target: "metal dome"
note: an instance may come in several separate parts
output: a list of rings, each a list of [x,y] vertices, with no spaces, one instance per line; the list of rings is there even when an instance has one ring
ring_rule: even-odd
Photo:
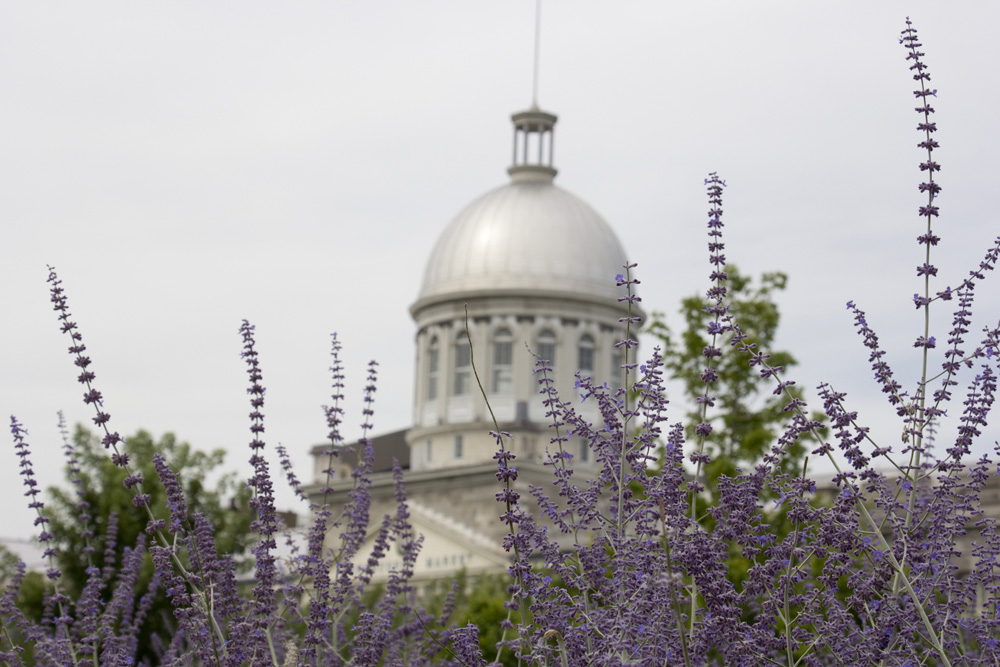
[[[539,295],[566,296],[589,301],[618,303],[621,292],[614,279],[626,262],[625,252],[612,229],[591,206],[552,182],[558,171],[553,167],[554,132],[557,116],[533,107],[510,116],[514,126],[513,163],[508,169],[512,182],[486,194],[469,204],[444,230],[429,258],[415,309],[431,303],[470,297],[498,295]]]
[[[622,272],[627,256],[612,229],[596,211],[578,197],[552,183],[552,173],[523,168],[512,174],[513,182],[487,193],[471,203],[449,224],[437,242],[427,264],[418,303],[492,293],[562,293],[590,300],[617,302],[622,290],[615,285],[615,275]]]

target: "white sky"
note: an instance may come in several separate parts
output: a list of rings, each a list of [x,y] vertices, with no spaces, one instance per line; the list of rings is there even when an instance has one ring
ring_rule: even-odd
[[[43,485],[62,479],[55,411],[63,409],[72,423],[91,419],[47,295],[46,263],[61,272],[116,431],[171,431],[200,448],[226,447],[230,466],[247,470],[248,410],[238,328],[243,317],[256,324],[267,395],[267,441],[293,449],[300,478],[310,475],[308,448],[326,436],[320,405],[328,402],[329,332],[337,331],[344,342],[349,385],[347,438],[358,436],[364,363],[374,356],[381,364],[375,431],[403,428],[411,418],[414,328],[408,314],[433,243],[448,221],[476,196],[505,182],[511,144],[509,114],[530,104],[534,8],[533,0],[316,2],[26,3],[1,0],[0,13],[0,411],[26,424]],[[958,283],[1000,230],[989,202],[1000,178],[995,53],[1000,4],[993,2],[654,2],[650,0],[550,0],[543,6],[540,105],[560,115],[556,136],[557,183],[586,199],[612,224],[639,269],[645,308],[675,314],[680,298],[706,288],[704,175],[715,169],[726,179],[727,256],[745,271],[782,270],[790,275],[779,348],[791,350],[802,363],[793,376],[810,389],[825,379],[847,392],[878,433],[896,443],[900,429],[877,389],[844,303],[851,298],[868,310],[900,378],[911,382],[918,367],[912,344],[921,324],[910,298],[918,290],[920,177],[913,84],[897,36],[909,12],[921,34],[937,97],[942,191],[937,288]],[[9,438],[0,451],[0,536],[21,537],[32,531]],[[975,330],[1000,311],[996,277],[980,292]],[[934,335],[946,339],[950,314],[939,308]]]

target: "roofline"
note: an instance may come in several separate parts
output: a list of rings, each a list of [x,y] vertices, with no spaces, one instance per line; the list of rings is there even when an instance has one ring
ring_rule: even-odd
[[[404,482],[407,492],[424,484],[433,484],[438,487],[447,480],[477,478],[485,479],[494,478],[497,471],[497,465],[493,460],[476,464],[420,470],[407,469],[404,473]],[[551,466],[531,461],[525,461],[518,465],[518,471],[524,473],[523,477],[538,479],[551,479],[552,473]],[[387,492],[395,488],[395,481],[392,472],[378,472],[367,476],[370,482],[369,489],[373,494],[381,490]],[[328,485],[334,493],[344,493],[353,489],[356,483],[355,479],[335,481]],[[321,494],[324,484],[315,482],[303,485],[303,492],[307,497]],[[577,468],[581,480],[588,471]]]
[[[410,431],[410,427],[396,430],[370,437],[371,440],[393,437],[403,433],[405,438],[405,432]],[[310,450],[310,454],[314,456],[320,455],[331,447],[330,442],[314,445]],[[359,442],[356,440],[343,443],[337,446],[338,449],[356,446]]]
[[[498,298],[534,298],[543,300],[547,299],[606,307],[624,313],[628,311],[628,306],[618,300],[580,292],[555,290],[542,288],[500,288],[496,289],[480,289],[451,292],[419,298],[409,309],[412,319],[417,320],[420,312],[428,308],[445,303],[482,300],[490,300]],[[645,319],[645,312],[634,303],[632,309],[633,315]]]

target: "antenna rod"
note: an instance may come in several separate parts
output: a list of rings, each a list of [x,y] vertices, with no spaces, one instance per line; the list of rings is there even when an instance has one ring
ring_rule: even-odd
[[[532,103],[534,107],[538,108],[538,89],[539,67],[540,39],[540,28],[541,0],[536,0],[536,19],[534,65],[533,90],[533,96]]]

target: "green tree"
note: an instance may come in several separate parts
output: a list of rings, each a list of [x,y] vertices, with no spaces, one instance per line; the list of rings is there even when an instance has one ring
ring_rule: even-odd
[[[493,664],[497,661],[497,645],[504,637],[503,622],[509,618],[516,625],[521,619],[518,611],[509,612],[505,606],[510,597],[508,589],[514,580],[507,574],[490,574],[468,575],[464,569],[455,576],[455,581],[440,580],[432,583],[424,592],[427,611],[436,616],[440,614],[448,597],[454,594],[453,611],[449,620],[457,627],[463,627],[470,623],[478,627],[479,644],[488,663]],[[513,650],[506,648],[500,656],[500,664],[506,667],[515,667],[518,662]],[[507,633],[506,639],[511,640],[514,635],[512,631]]]
[[[76,466],[67,465],[66,473],[70,488],[51,487],[46,509],[58,556],[57,563],[63,574],[60,580],[63,591],[73,600],[79,596],[88,578],[87,569],[92,566],[103,568],[106,564],[106,535],[110,514],[116,514],[118,527],[113,549],[114,565],[120,565],[125,548],[133,547],[149,521],[148,513],[133,506],[133,493],[124,487],[125,471],[114,465],[99,438],[80,424],[71,436]],[[168,519],[166,493],[152,464],[153,454],[160,453],[177,475],[185,494],[189,517],[200,512],[213,525],[216,545],[220,553],[241,555],[246,548],[251,518],[248,506],[250,490],[237,483],[234,472],[215,477],[226,456],[223,449],[201,452],[167,432],[158,442],[145,430],[127,438],[125,448],[134,471],[142,474],[144,491],[150,495],[150,507],[156,519]],[[140,657],[151,657],[149,640],[151,632],[168,633],[172,617],[172,607],[161,589],[140,639]],[[19,605],[27,616],[39,621],[43,610],[43,586],[23,585]],[[141,571],[137,592],[146,591],[154,569],[148,553]],[[88,526],[81,522],[81,501],[91,518]],[[111,591],[106,589],[105,598],[110,597]],[[88,529],[94,537],[85,537]]]
[[[481,575],[477,578],[473,587],[457,606],[454,617],[459,627],[470,622],[479,628],[479,643],[487,662],[495,662],[497,658],[497,644],[504,636],[502,623],[510,616],[505,604],[509,597],[508,588],[512,581],[512,577],[505,575]],[[500,663],[506,666],[517,665],[517,660],[512,649],[506,648],[501,656]],[[520,614],[515,611],[510,620],[516,624],[520,619]],[[513,633],[509,632],[507,639],[513,638]]]
[[[13,552],[4,546],[0,544],[0,586],[5,586],[16,573],[20,558]]]
[[[715,361],[718,379],[709,392],[715,399],[715,406],[709,410],[706,421],[712,425],[712,432],[706,439],[706,451],[712,458],[705,471],[709,488],[713,488],[719,475],[733,475],[737,467],[745,469],[760,461],[794,415],[783,410],[788,398],[773,394],[774,380],[760,377],[759,369],[749,366],[749,356],[730,347],[731,333],[715,343],[724,353]],[[692,295],[682,300],[680,311],[685,329],[678,335],[670,328],[663,313],[655,312],[646,331],[662,341],[665,365],[669,373],[683,384],[685,397],[689,404],[687,438],[693,441],[695,425],[702,421],[697,398],[705,394],[705,384],[700,377],[707,364],[702,352],[710,342],[706,329],[713,316],[706,312],[709,302],[703,295]],[[786,287],[787,275],[779,272],[763,273],[757,285],[750,277],[742,275],[734,265],[728,265],[725,270],[728,275],[726,303],[743,332],[748,335],[747,343],[756,343],[756,349],[770,353],[769,364],[789,369],[798,363],[789,352],[772,350],[781,315],[774,296]],[[801,473],[806,447],[798,442],[787,448],[782,471],[792,474]]]

